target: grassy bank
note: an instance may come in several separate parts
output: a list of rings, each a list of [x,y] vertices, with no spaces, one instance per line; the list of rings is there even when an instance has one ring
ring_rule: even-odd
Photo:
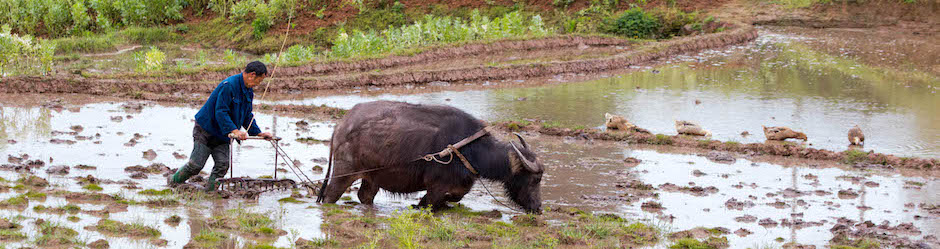
[[[69,64],[69,68],[60,71],[80,72],[88,62],[82,60],[84,54],[111,52],[130,47],[141,46],[145,49],[152,46],[162,50],[185,47],[197,49],[231,49],[234,55],[208,53],[209,58],[182,57],[148,58],[158,56],[157,52],[133,54],[138,65],[132,71],[147,73],[169,71],[174,73],[229,69],[233,65],[256,59],[273,63],[285,41],[287,46],[280,56],[284,65],[299,65],[313,61],[340,59],[372,58],[396,54],[414,53],[422,48],[472,41],[493,41],[503,39],[527,39],[556,34],[601,34],[642,39],[665,39],[675,36],[721,31],[723,27],[716,19],[694,12],[686,12],[664,6],[626,5],[617,1],[594,1],[577,8],[564,5],[539,6],[541,3],[488,3],[473,7],[451,6],[446,3],[410,6],[396,1],[329,2],[314,0],[254,0],[232,1],[147,0],[133,3],[121,0],[71,1],[37,1],[5,0],[0,5],[13,6],[16,10],[0,11],[0,16],[10,34],[29,35],[44,45],[42,51],[55,51],[37,54],[5,49],[3,68],[10,68],[11,61],[21,58],[44,62],[40,71],[6,69],[5,75],[32,75],[53,72],[56,65]],[[195,61],[207,61],[214,66],[208,67]],[[53,19],[41,19],[48,15],[59,15]]]

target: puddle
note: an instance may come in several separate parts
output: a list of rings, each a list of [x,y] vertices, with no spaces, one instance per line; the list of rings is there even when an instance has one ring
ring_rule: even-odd
[[[566,81],[564,75],[553,78],[536,87],[461,91],[446,91],[412,94],[391,94],[383,90],[357,89],[345,94],[305,97],[301,94],[272,102],[286,104],[325,105],[347,109],[358,103],[380,99],[420,103],[453,105],[485,120],[532,118],[555,121],[568,126],[601,127],[606,113],[618,114],[628,118],[632,123],[656,133],[675,134],[674,120],[687,120],[696,122],[713,134],[711,138],[724,141],[753,142],[764,141],[762,126],[787,126],[806,133],[812,147],[841,151],[847,148],[847,130],[857,124],[866,134],[866,150],[906,156],[940,157],[940,107],[940,79],[931,74],[907,73],[863,65],[852,59],[851,55],[837,56],[813,50],[814,38],[783,34],[763,30],[759,39],[747,45],[677,57],[664,66],[583,82],[558,84]],[[511,84],[515,81],[483,82],[487,85]],[[746,130],[751,136],[741,136]]]
[[[789,242],[825,246],[833,236],[830,230],[838,218],[846,218],[857,221],[869,220],[877,224],[887,221],[893,226],[902,223],[912,223],[923,232],[914,238],[940,233],[940,223],[937,218],[914,206],[940,202],[940,183],[936,179],[910,178],[896,175],[848,171],[837,168],[815,168],[810,165],[788,167],[738,158],[733,164],[723,164],[710,161],[703,156],[666,153],[647,148],[634,148],[616,143],[600,142],[567,142],[554,139],[530,139],[540,148],[540,160],[551,166],[543,186],[543,196],[547,202],[621,214],[625,217],[640,217],[669,228],[673,232],[699,227],[722,227],[734,231],[743,228],[753,233],[742,238],[733,234],[727,235],[732,248],[754,247],[771,243],[779,237]],[[636,180],[656,188],[653,192],[659,197],[641,197],[631,201],[624,200],[640,195],[623,186]],[[677,191],[666,191],[663,184],[671,184],[681,187],[716,188],[717,192],[708,192],[703,195]],[[644,211],[643,204],[650,201],[662,204],[661,213]],[[726,206],[731,199],[742,202],[752,202],[753,206],[745,205],[739,210]],[[839,190],[850,190],[860,194],[854,198],[840,198]],[[634,167],[625,167],[624,158],[639,158],[640,164]],[[926,183],[919,189],[908,187],[906,181]],[[773,220],[777,225],[766,227],[758,223],[765,219]],[[738,222],[736,217],[754,216],[755,220]],[[802,221],[799,225],[782,225]]]
[[[193,118],[198,108],[144,104],[141,109],[128,109],[123,106],[137,104],[118,102],[103,102],[75,106],[64,104],[65,108],[49,108],[9,103],[2,104],[0,112],[0,154],[16,156],[28,154],[31,161],[37,159],[46,162],[46,166],[32,171],[38,176],[47,179],[53,188],[76,192],[86,192],[73,177],[90,175],[96,178],[116,181],[134,180],[141,189],[133,190],[122,189],[122,184],[100,184],[103,189],[100,193],[115,194],[137,200],[151,199],[136,192],[143,189],[163,189],[167,180],[158,174],[149,174],[146,179],[132,179],[125,168],[129,166],[161,163],[175,169],[185,163],[192,148],[192,135]],[[200,230],[187,228],[187,222],[204,219],[214,212],[231,209],[245,209],[273,216],[280,227],[290,234],[276,238],[275,246],[291,246],[296,238],[320,238],[326,236],[320,231],[321,211],[315,207],[314,198],[301,198],[305,203],[279,203],[278,199],[290,196],[290,191],[275,191],[247,204],[241,198],[219,203],[205,202],[193,207],[150,208],[132,205],[127,212],[113,213],[109,219],[127,223],[133,222],[155,227],[163,233],[161,238],[169,240],[167,247],[178,248],[189,242]],[[313,159],[325,159],[328,155],[328,145],[320,143],[301,143],[297,138],[329,139],[333,124],[310,121],[304,130],[295,125],[301,119],[273,116],[257,112],[256,116],[261,128],[283,138],[281,146],[293,158],[299,161],[302,169],[313,179],[321,179],[324,172],[314,172],[310,169],[316,165],[326,168],[323,164],[315,163]],[[113,248],[150,247],[149,241],[116,237],[107,237],[100,233],[87,231],[83,227],[95,224],[100,218],[84,214],[76,214],[81,220],[75,223],[66,220],[68,215],[37,214],[31,210],[38,205],[56,207],[68,204],[64,198],[50,196],[44,201],[30,201],[25,211],[0,209],[0,216],[9,217],[20,215],[32,218],[41,218],[67,226],[79,232],[79,238],[89,242],[106,237]],[[250,139],[234,149],[234,177],[243,176],[256,177],[274,174],[274,151],[268,142]],[[384,214],[416,204],[423,192],[400,197],[379,191],[374,211]],[[512,212],[509,208],[495,205],[490,197],[477,186],[461,203],[473,209]],[[57,165],[72,166],[69,175],[63,176],[46,174],[45,169]],[[182,216],[183,221],[177,229],[166,224],[162,221],[174,214]],[[0,176],[11,181],[20,178],[20,174],[10,171],[0,171]],[[79,204],[82,210],[101,210],[102,205]],[[299,180],[294,174],[279,172],[278,177]],[[95,166],[94,170],[82,170],[74,167],[81,164]],[[78,134],[68,134],[75,125],[83,126]],[[12,191],[0,195],[4,199],[20,194]],[[209,159],[202,172],[208,172],[214,163]],[[144,153],[151,150],[157,154],[151,159],[145,158]],[[23,231],[36,231],[33,227],[26,225]],[[136,133],[137,143],[129,146]],[[355,192],[346,195],[355,199]],[[77,137],[91,137],[84,141]],[[280,167],[286,167],[281,158]],[[186,156],[177,158],[174,153]],[[59,143],[52,140],[71,141]]]

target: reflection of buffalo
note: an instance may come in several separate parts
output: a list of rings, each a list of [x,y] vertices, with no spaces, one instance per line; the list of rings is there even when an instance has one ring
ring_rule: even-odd
[[[445,202],[459,202],[479,177],[503,183],[504,190],[511,199],[529,212],[538,212],[541,206],[540,193],[540,184],[543,168],[526,142],[519,136],[521,146],[514,142],[504,143],[491,136],[485,135],[458,149],[478,175],[467,168],[458,156],[438,158],[443,161],[452,160],[449,164],[420,160],[425,155],[438,152],[484,129],[485,124],[465,112],[449,106],[417,105],[400,102],[378,101],[355,105],[334,130],[331,141],[330,160],[327,175],[336,177],[326,181],[320,191],[318,201],[334,204],[355,180],[363,179],[357,195],[363,204],[371,204],[375,195],[380,188],[393,193],[410,193],[427,190],[417,206],[439,209],[445,206]]]

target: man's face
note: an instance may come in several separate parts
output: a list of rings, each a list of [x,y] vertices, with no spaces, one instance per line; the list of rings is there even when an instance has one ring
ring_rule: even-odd
[[[265,76],[263,75],[257,75],[254,73],[247,73],[243,74],[246,87],[252,88],[258,85],[264,80]]]

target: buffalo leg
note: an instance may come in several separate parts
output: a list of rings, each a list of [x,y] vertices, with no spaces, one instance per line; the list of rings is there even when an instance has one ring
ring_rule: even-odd
[[[444,199],[445,200],[443,201],[456,203],[462,200],[462,199],[469,191],[469,189],[463,190],[465,189],[461,189],[459,190],[453,190],[445,195]]]
[[[432,211],[438,211],[446,207],[446,200],[445,202],[446,193],[438,191],[434,191],[429,189],[425,195],[421,199],[417,207],[424,208],[430,206],[432,209]]]
[[[357,194],[359,199],[361,203],[369,205],[373,204],[373,200],[377,193],[379,189],[376,183],[374,183],[371,179],[367,178],[363,178],[360,188]]]
[[[341,197],[344,192],[348,189],[357,178],[352,176],[347,176],[345,177],[340,177],[332,179],[329,183],[325,190],[324,203],[334,203],[338,201]]]

